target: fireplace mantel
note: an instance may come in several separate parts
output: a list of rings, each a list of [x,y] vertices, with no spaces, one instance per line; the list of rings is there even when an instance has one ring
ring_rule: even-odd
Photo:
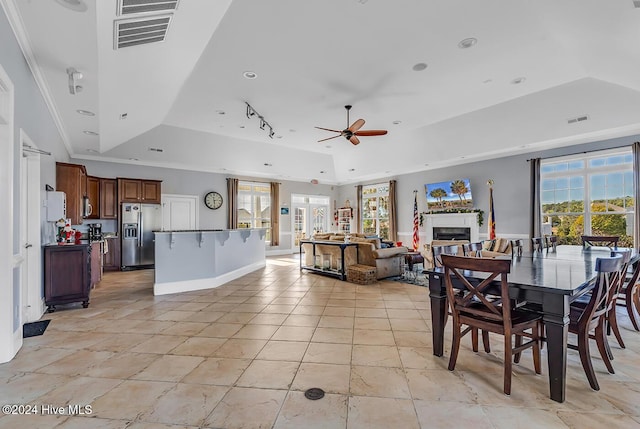
[[[453,213],[431,214],[427,214],[423,216],[424,221],[427,243],[431,243],[433,240],[433,227],[463,227],[470,228],[471,242],[478,242],[479,240],[478,214],[474,212],[475,213]]]

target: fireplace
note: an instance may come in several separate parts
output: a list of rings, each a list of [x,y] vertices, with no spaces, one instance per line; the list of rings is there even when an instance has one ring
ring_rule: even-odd
[[[471,229],[468,227],[433,227],[433,240],[465,240],[469,241],[471,238]]]

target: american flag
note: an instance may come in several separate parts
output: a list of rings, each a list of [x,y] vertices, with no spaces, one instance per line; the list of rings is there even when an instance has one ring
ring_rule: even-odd
[[[490,193],[489,200],[489,207],[488,230],[488,236],[490,240],[496,239],[495,228],[495,217],[493,203],[493,191],[492,187],[493,181],[489,181],[490,188],[489,189]]]
[[[414,191],[414,206],[413,229],[413,249],[414,251],[418,251],[419,239],[419,220],[417,202],[417,191]]]

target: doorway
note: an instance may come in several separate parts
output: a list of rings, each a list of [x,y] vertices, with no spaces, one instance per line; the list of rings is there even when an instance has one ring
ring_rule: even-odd
[[[328,196],[308,195],[292,194],[292,222],[293,240],[292,245],[294,252],[299,251],[300,240],[311,237],[316,233],[328,232],[329,221],[331,214],[329,209],[330,205],[330,199]]]
[[[20,197],[21,205],[20,240],[22,263],[20,268],[21,288],[21,324],[32,322],[38,320],[44,312],[44,302],[42,294],[41,271],[42,262],[41,257],[41,201],[42,197],[40,183],[40,154],[45,152],[40,151],[26,133],[21,128],[20,133],[20,140],[22,148],[21,167]]]

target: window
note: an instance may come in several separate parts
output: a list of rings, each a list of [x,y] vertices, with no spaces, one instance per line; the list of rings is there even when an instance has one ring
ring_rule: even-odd
[[[373,185],[363,186],[362,193],[362,221],[363,233],[366,235],[376,235],[383,239],[389,239],[389,183],[382,183]]]
[[[267,228],[266,238],[265,239],[267,244],[271,242],[270,195],[270,184],[266,183],[246,182],[240,181],[238,185],[238,228]]]
[[[551,159],[543,161],[541,167],[541,198],[543,221],[543,231],[557,235],[559,244],[580,244],[580,235],[612,235],[620,237],[620,246],[633,246],[633,215],[635,208],[633,197],[633,172],[632,155],[630,149],[604,151],[576,156]]]

